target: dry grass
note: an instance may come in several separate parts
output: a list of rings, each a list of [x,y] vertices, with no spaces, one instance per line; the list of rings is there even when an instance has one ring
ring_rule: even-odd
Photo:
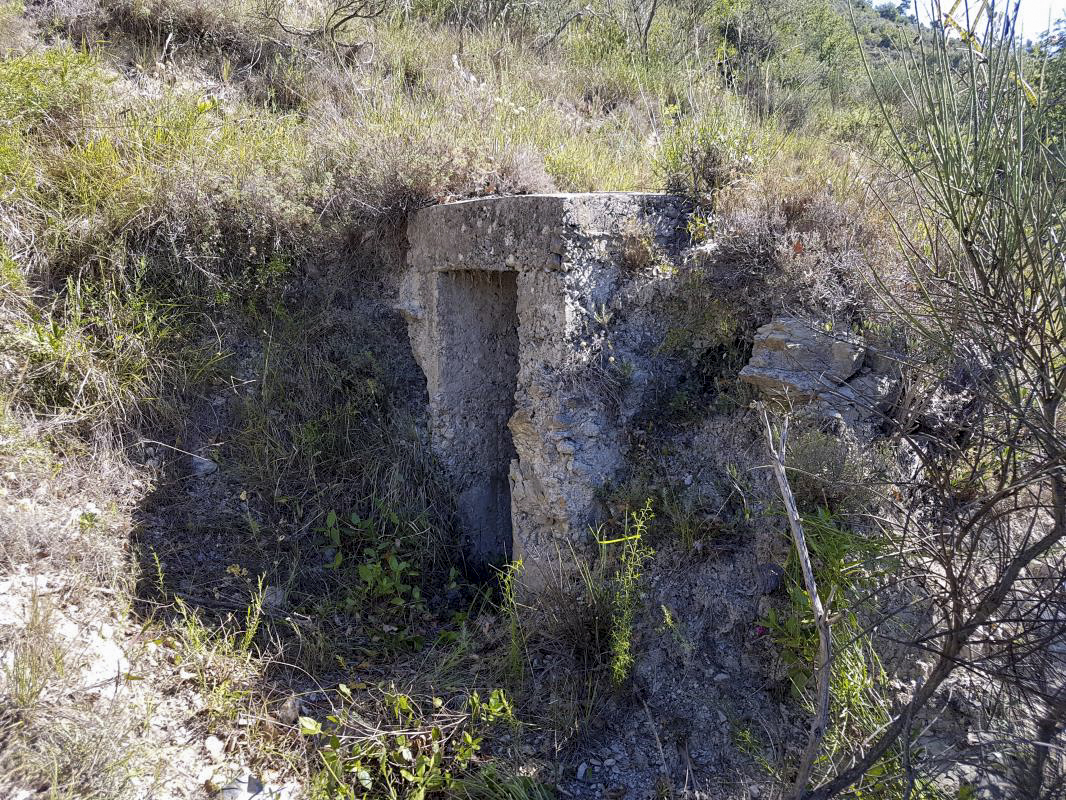
[[[4,710],[0,715],[0,788],[12,791],[20,787],[46,785],[61,796],[74,792],[86,797],[119,797],[130,779],[124,767],[131,722],[116,713],[105,714],[106,724],[100,724],[100,707],[84,703],[85,649],[69,619],[56,610],[57,581],[5,581],[5,601],[0,618],[0,697]],[[81,695],[77,703],[67,702],[67,695]]]
[[[135,604],[134,620],[171,660],[154,666],[155,692],[204,701],[206,718],[174,723],[199,736],[214,732],[239,742],[233,757],[308,776],[307,747],[268,716],[267,701],[319,692],[313,676],[358,668],[385,684],[414,646],[430,642],[422,671],[439,684],[498,680],[493,668],[470,675],[471,651],[494,638],[463,617],[474,592],[448,569],[456,563],[450,497],[421,435],[422,387],[388,296],[403,254],[405,216],[426,204],[480,195],[671,186],[712,194],[725,244],[713,263],[760,287],[729,336],[735,340],[795,286],[833,313],[853,314],[852,260],[868,241],[853,205],[834,187],[815,184],[815,165],[787,180],[772,177],[801,163],[805,146],[753,120],[712,71],[676,59],[678,18],[652,36],[648,54],[636,55],[625,32],[605,15],[592,16],[543,48],[559,19],[528,14],[504,28],[479,20],[459,28],[452,4],[420,3],[414,15],[391,14],[345,31],[346,46],[283,31],[258,4],[196,0],[64,0],[32,4],[28,15],[0,10],[0,172],[0,573],[32,562],[76,586],[105,587]],[[113,797],[142,790],[155,762],[118,745],[173,711],[140,710],[141,719],[98,704],[90,711],[50,700],[0,722],[4,769],[15,783],[48,786],[57,795]],[[526,708],[569,741],[595,716],[607,678],[604,653],[611,620],[602,574],[571,575],[543,597],[525,649],[538,665]],[[19,655],[20,706],[63,685],[41,618],[5,640]],[[370,608],[360,569],[388,565],[391,556],[408,563],[403,578],[423,594],[396,594],[405,610],[403,627]],[[646,269],[657,257],[642,231],[631,232],[624,257],[631,269]],[[188,452],[216,459],[217,475],[198,484],[188,470]],[[285,24],[314,28],[323,6],[309,2]],[[330,512],[351,523],[337,547],[326,541]],[[286,604],[264,609],[258,578]],[[249,637],[246,610],[258,604],[262,618]]]

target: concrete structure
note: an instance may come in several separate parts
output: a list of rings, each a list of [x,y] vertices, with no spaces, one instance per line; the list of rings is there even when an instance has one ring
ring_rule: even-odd
[[[477,563],[500,563],[511,557],[524,560],[528,581],[568,549],[565,543],[587,541],[589,527],[598,517],[596,493],[622,466],[624,457],[623,422],[648,379],[640,346],[625,330],[626,300],[671,272],[670,257],[677,252],[683,216],[679,200],[659,194],[605,193],[522,196],[473,200],[427,208],[415,214],[409,224],[408,272],[401,288],[400,307],[407,319],[414,353],[427,378],[433,446],[454,481],[468,555]]]

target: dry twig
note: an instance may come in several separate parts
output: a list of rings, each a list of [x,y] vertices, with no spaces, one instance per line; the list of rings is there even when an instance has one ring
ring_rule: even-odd
[[[830,625],[828,615],[821,601],[806,542],[803,526],[785,468],[785,458],[788,430],[788,416],[785,417],[775,441],[774,431],[767,411],[763,408],[762,413],[766,431],[768,448],[772,457],[771,466],[778,484],[788,519],[796,552],[800,562],[819,637],[819,649],[817,662],[815,666],[817,678],[817,700],[807,745],[798,770],[793,792],[795,797],[800,797],[805,791],[829,721],[830,679],[830,668],[832,653]]]

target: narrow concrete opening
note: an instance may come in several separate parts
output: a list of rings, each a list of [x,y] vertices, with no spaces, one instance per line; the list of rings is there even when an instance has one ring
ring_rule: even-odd
[[[507,423],[514,412],[518,367],[517,273],[512,271],[455,270],[441,273],[438,314],[440,328],[441,378],[440,405],[452,418],[450,450],[454,455],[455,474],[462,476],[458,499],[459,520],[466,542],[466,549],[476,567],[502,563],[510,558],[512,547],[511,497],[508,468],[516,453]]]

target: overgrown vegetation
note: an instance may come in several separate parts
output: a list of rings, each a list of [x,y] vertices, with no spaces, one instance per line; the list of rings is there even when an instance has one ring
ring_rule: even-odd
[[[1013,17],[975,16],[962,25],[949,19],[969,40],[960,54],[944,29],[910,53],[910,67],[901,83],[921,125],[890,124],[902,165],[923,201],[923,225],[915,231],[896,217],[909,257],[910,292],[882,281],[882,299],[905,325],[922,365],[910,367],[940,389],[924,395],[922,403],[958,384],[951,370],[964,364],[971,375],[963,379],[973,401],[964,412],[967,435],[963,441],[941,429],[898,429],[923,466],[907,491],[930,492],[936,497],[928,520],[906,519],[887,529],[902,544],[905,565],[918,574],[943,576],[929,589],[932,619],[907,641],[932,656],[931,669],[907,703],[850,768],[809,796],[827,797],[859,780],[892,747],[910,748],[912,723],[958,667],[976,670],[1034,712],[1016,717],[1016,724],[1033,728],[1032,753],[1016,752],[1004,771],[1018,796],[1051,796],[1062,791],[1062,775],[1044,753],[1063,726],[1053,639],[1061,635],[1061,608],[1034,575],[1059,562],[1066,529],[1061,412],[1066,384],[1063,372],[1066,329],[1062,312],[1064,216],[1062,134],[1042,82],[1043,62],[1031,63],[1017,41],[1008,35]],[[985,643],[981,656],[963,651],[977,639]],[[1011,629],[1009,645],[994,630],[1003,624]],[[1021,656],[1015,646],[1022,639],[1029,644]]]
[[[516,723],[511,706],[502,691],[496,690],[484,701],[475,690],[460,708],[448,708],[443,698],[433,697],[424,709],[409,695],[386,691],[381,704],[386,710],[386,719],[376,724],[370,723],[353,708],[354,699],[351,689],[341,683],[339,690],[341,707],[327,718],[328,729],[313,718],[300,718],[301,735],[325,737],[321,752],[323,767],[316,777],[312,795],[327,798],[385,797],[417,800],[444,790],[461,794],[464,781],[460,775],[469,768],[481,749],[483,731],[495,724]],[[515,791],[537,792],[535,783],[510,778]],[[503,793],[508,780],[498,778]]]
[[[710,414],[743,421],[752,391],[737,381],[758,327],[784,308],[897,349],[909,389],[877,453],[815,428],[795,441],[790,467],[826,604],[835,618],[832,722],[809,797],[934,795],[912,743],[922,710],[973,647],[987,653],[966,663],[1016,703],[1031,746],[1011,751],[1010,779],[1026,797],[1052,797],[1064,784],[1052,753],[1066,722],[1061,667],[1046,646],[1060,636],[1063,491],[1063,48],[1061,27],[1028,52],[991,23],[920,28],[896,5],[841,7],[826,0],[520,2],[468,0],[320,3],[93,0],[0,5],[0,577],[17,576],[31,563],[135,619],[163,686],[206,707],[190,729],[226,743],[226,757],[301,780],[317,798],[547,797],[567,757],[612,703],[629,702],[648,626],[693,652],[671,607],[646,603],[647,580],[678,556],[697,565],[778,523],[742,455],[717,463],[722,497],[693,496],[667,435],[698,430]],[[690,199],[691,264],[671,279],[662,356],[683,364],[686,380],[641,432],[628,481],[604,492],[610,523],[589,551],[562,552],[535,605],[518,590],[519,564],[495,586],[470,586],[457,547],[450,492],[426,446],[417,371],[387,299],[403,257],[406,215],[427,204],[482,195],[641,188],[679,192]],[[119,713],[83,687],[66,622],[36,590],[18,625],[0,614],[0,792],[30,785],[51,796],[124,797],[154,789],[137,737],[152,735],[152,707]],[[927,621],[905,641],[939,660],[903,705],[889,702],[890,668],[879,660],[881,591],[893,569],[921,576]],[[784,590],[761,620],[798,708],[810,699],[814,628],[795,559],[784,557]],[[622,254],[630,274],[659,263],[646,231],[630,230]],[[788,781],[789,763],[740,726],[739,750]],[[105,679],[127,687],[154,681],[128,665]],[[919,462],[919,476],[903,481],[894,458]],[[68,713],[64,697],[90,697]]]

